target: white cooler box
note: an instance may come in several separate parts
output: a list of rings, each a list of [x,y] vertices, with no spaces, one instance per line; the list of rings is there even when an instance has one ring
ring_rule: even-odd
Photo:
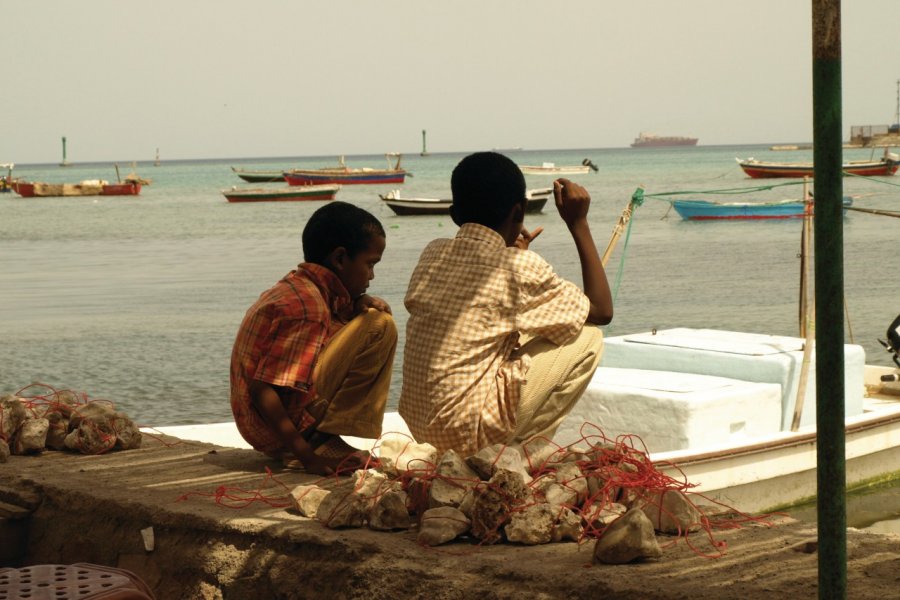
[[[574,443],[585,437],[592,443],[598,443],[598,429],[610,440],[622,435],[631,434],[638,435],[651,453],[681,449],[712,447],[735,443],[750,436],[779,432],[781,419],[781,388],[779,384],[749,382],[714,376],[649,370],[600,367],[582,397],[557,430],[554,441],[562,445]],[[640,448],[640,442],[633,439],[633,446]]]
[[[799,382],[803,355],[803,339],[759,334],[701,329],[676,328],[650,333],[644,333],[606,338],[602,363],[603,367],[637,368],[712,375],[754,382],[777,383],[782,389],[781,430],[790,430]],[[865,353],[861,346],[845,344],[845,416],[854,416],[863,413]],[[816,410],[815,351],[811,359],[800,427],[815,424]]]

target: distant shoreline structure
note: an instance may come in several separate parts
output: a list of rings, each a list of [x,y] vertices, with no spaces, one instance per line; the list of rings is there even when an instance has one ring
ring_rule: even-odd
[[[694,146],[699,142],[698,138],[683,136],[659,136],[652,134],[641,132],[631,145],[632,148],[657,147]]]

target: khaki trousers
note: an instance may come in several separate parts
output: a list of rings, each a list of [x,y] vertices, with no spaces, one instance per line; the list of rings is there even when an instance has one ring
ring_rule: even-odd
[[[602,330],[588,323],[576,337],[565,344],[558,346],[545,338],[535,338],[527,342],[520,348],[519,354],[531,356],[531,363],[520,389],[520,401],[517,413],[517,427],[509,443],[521,443],[538,436],[551,440],[558,427],[584,392],[599,364],[602,355],[603,341]]]
[[[392,365],[398,337],[396,326],[390,313],[370,309],[351,320],[330,339],[319,355],[313,374],[318,400],[310,412],[318,412],[324,407],[324,414],[316,426],[316,430],[327,433],[377,439],[381,434],[382,423],[391,377]],[[324,402],[327,406],[322,407],[320,402]]]

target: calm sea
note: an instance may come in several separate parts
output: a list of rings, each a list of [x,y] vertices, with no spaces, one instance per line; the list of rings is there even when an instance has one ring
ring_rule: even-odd
[[[256,296],[301,261],[300,231],[320,202],[229,204],[220,190],[244,183],[231,172],[230,166],[263,169],[331,166],[338,157],[274,158],[137,163],[138,174],[154,180],[139,196],[23,199],[12,193],[0,196],[0,393],[13,392],[33,382],[85,391],[93,398],[110,399],[141,424],[168,425],[229,420],[228,372],[231,343],[244,312]],[[729,329],[797,336],[800,222],[684,222],[665,201],[649,198],[636,212],[628,246],[621,240],[607,270],[611,282],[618,280],[615,320],[605,332],[614,335],[679,326]],[[588,157],[600,171],[575,177],[593,196],[590,219],[598,247],[605,248],[617,218],[638,185],[648,193],[750,187],[779,180],[749,180],[735,162],[735,156],[790,160],[811,159],[810,151],[772,152],[766,146],[700,147],[689,148],[507,151],[518,164],[579,164]],[[866,349],[868,363],[890,365],[889,357],[877,341],[900,310],[900,259],[896,251],[900,219],[849,212],[844,229],[846,301],[854,341]],[[370,291],[391,303],[402,332],[389,408],[396,408],[406,315],[402,301],[407,281],[423,246],[433,238],[453,236],[456,229],[448,217],[397,217],[377,198],[391,186],[344,186],[337,197],[370,210],[381,219],[388,233],[387,248]],[[450,172],[464,154],[406,155],[402,162],[413,174],[401,188],[405,196],[449,197]],[[526,225],[546,228],[532,247],[547,258],[563,276],[580,282],[580,269],[571,240],[551,204],[542,214],[527,216]],[[63,182],[116,177],[112,163],[69,166],[16,166],[15,175],[28,180]],[[900,187],[853,177],[845,181],[845,194],[858,196],[855,206],[893,210],[900,208]],[[800,185],[726,198],[761,200],[802,197]],[[349,166],[382,167],[384,156],[347,156]],[[549,177],[527,176],[530,188],[549,187]],[[870,158],[871,151],[845,151],[846,159]],[[131,163],[121,162],[122,174],[131,170]],[[900,184],[900,177],[880,180]]]

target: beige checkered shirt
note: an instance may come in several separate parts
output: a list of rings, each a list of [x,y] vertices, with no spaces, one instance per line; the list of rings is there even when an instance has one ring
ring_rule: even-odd
[[[410,315],[407,325],[403,367],[403,385],[398,410],[419,442],[429,442],[442,451],[454,449],[465,457],[490,444],[507,441],[515,429],[520,387],[528,368],[527,357],[513,356],[520,334],[545,337],[560,345],[577,335],[586,322],[590,302],[577,285],[560,278],[546,261],[532,251],[507,246],[498,232],[471,222],[462,226],[454,239],[436,239],[426,247],[412,276],[404,303]]]

